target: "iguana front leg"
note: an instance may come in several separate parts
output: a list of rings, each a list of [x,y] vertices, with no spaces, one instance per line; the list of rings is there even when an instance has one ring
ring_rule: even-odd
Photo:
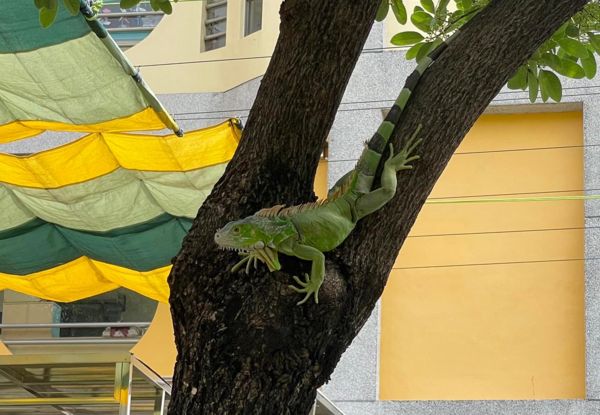
[[[315,248],[310,246],[298,243],[294,243],[284,251],[285,254],[292,255],[304,260],[312,261],[311,272],[310,276],[306,273],[304,282],[296,276],[292,276],[296,282],[300,287],[293,285],[288,286],[299,293],[306,293],[305,297],[297,303],[299,305],[305,303],[314,293],[315,303],[318,303],[318,292],[324,278],[325,270],[325,258],[322,252]]]
[[[390,156],[386,161],[381,176],[381,186],[375,190],[365,194],[358,198],[356,202],[356,212],[358,219],[363,217],[378,210],[396,195],[397,181],[396,173],[402,170],[413,169],[409,162],[419,159],[419,155],[411,155],[415,149],[423,141],[417,137],[422,125],[419,126],[399,153],[394,156],[392,143],[390,146]]]

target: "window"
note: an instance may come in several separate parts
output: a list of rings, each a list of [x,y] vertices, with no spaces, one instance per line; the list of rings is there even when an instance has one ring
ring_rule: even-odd
[[[247,36],[257,31],[261,30],[262,24],[262,12],[263,0],[245,0],[245,15],[244,36]]]
[[[207,0],[206,9],[204,43],[206,51],[217,49],[225,46],[226,40],[227,0]]]

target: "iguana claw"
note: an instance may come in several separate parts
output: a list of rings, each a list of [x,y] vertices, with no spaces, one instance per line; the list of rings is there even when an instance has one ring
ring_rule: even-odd
[[[303,282],[298,276],[293,276],[293,278],[297,284],[301,286],[301,288],[290,284],[289,287],[295,291],[299,293],[306,293],[305,297],[301,301],[297,302],[297,305],[301,305],[307,301],[314,292],[315,303],[319,304],[318,303],[318,292],[321,284],[319,282],[318,284],[313,282],[308,274],[304,274],[306,279]]]
[[[390,163],[393,167],[394,165],[396,171],[411,169],[414,167],[407,163],[409,163],[420,158],[420,156],[416,155],[411,155],[418,145],[422,142],[422,138],[417,138],[417,136],[420,131],[422,126],[420,124],[413,134],[406,143],[402,149],[398,154],[394,155],[393,145],[389,143],[390,155],[386,163],[386,164]]]
[[[241,267],[244,263],[248,263],[246,267],[246,273],[250,272],[249,271],[249,266],[251,257],[249,256],[245,256],[231,268],[230,272],[235,272],[241,268]]]

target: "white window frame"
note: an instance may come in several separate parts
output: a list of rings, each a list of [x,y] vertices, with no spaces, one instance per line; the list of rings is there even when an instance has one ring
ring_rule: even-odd
[[[263,12],[264,0],[244,0],[244,26],[243,28],[244,36],[248,36],[261,30],[262,30],[263,16]],[[256,13],[256,10],[251,10],[252,6],[256,7],[256,3],[260,2],[260,18],[259,27],[251,31],[250,24],[250,17],[249,13],[253,12]],[[251,3],[255,3],[254,5]]]
[[[227,29],[221,32],[209,34],[207,30],[208,26],[214,23],[225,22],[225,26],[226,28],[227,14],[227,0],[223,0],[212,3],[206,3],[205,9],[204,30],[203,42],[205,51],[215,50],[226,46],[226,37]],[[211,9],[215,8],[225,6],[226,10],[225,16],[208,19],[208,13]],[[224,38],[223,45],[218,47],[212,48],[208,47],[208,41],[214,40],[220,38]]]

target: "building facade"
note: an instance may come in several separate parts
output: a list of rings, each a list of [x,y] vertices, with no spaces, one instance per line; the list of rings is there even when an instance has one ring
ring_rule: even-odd
[[[600,287],[598,263],[600,202],[576,197],[599,194],[600,108],[596,80],[567,80],[562,104],[529,104],[525,93],[503,90],[468,135],[435,188],[397,259],[382,299],[357,338],[341,360],[330,382],[321,391],[346,414],[593,414],[600,410]],[[185,131],[212,125],[231,117],[246,119],[277,39],[279,2],[257,0],[178,2],[171,16],[158,16],[137,10],[138,23],[126,27],[117,10],[105,11],[131,59]],[[388,40],[400,28],[389,19],[374,26],[348,86],[328,140],[327,156],[322,161],[315,186],[320,195],[343,174],[353,168],[364,142],[375,131],[415,63],[404,60],[404,50],[391,48]],[[162,376],[170,377],[175,356],[168,307],[159,304],[154,321],[133,352]],[[20,153],[38,151],[57,142],[50,139],[4,145],[0,150]],[[4,301],[3,324],[22,314],[9,307],[32,308],[27,301]],[[4,329],[3,335],[13,353],[30,352],[42,345],[16,343]],[[38,311],[47,318],[48,310]]]

